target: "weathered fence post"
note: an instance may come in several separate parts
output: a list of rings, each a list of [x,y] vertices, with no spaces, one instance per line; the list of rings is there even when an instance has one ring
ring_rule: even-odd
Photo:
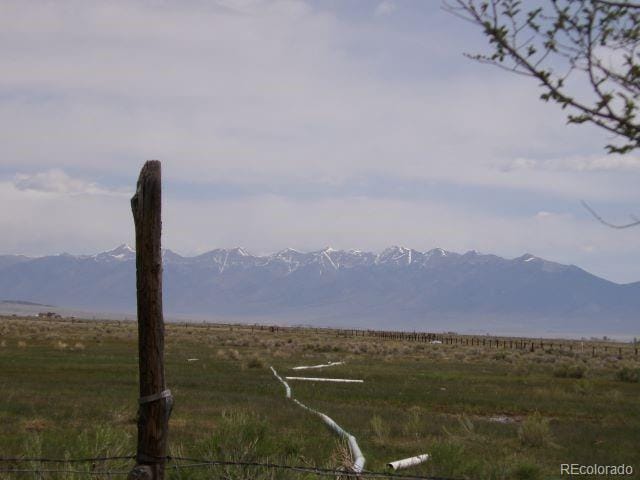
[[[140,392],[138,416],[137,464],[129,474],[128,479],[153,480],[163,480],[167,447],[168,423],[173,403],[170,391],[166,389],[164,369],[164,326],[162,304],[161,208],[161,166],[159,161],[154,160],[145,162],[138,179],[136,192],[131,200],[136,236],[136,273]]]

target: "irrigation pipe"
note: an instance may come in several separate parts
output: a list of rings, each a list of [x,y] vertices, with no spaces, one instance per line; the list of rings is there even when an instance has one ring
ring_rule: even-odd
[[[346,362],[341,361],[339,362],[329,362],[326,364],[322,364],[311,366],[300,366],[294,367],[291,369],[295,370],[314,369],[316,369],[328,367],[340,365],[342,365]]]
[[[388,467],[393,469],[394,471],[398,470],[421,464],[429,459],[429,454],[423,454],[416,456],[391,462],[387,464]]]
[[[328,378],[306,377],[302,377],[286,376],[285,379],[288,380],[315,381],[313,382],[326,382],[349,383],[363,383],[363,380],[359,379],[350,379]]]
[[[286,392],[286,398],[292,398],[291,393],[291,389],[287,382],[282,379],[278,374],[275,369],[271,366],[270,368],[277,379],[284,385]]]
[[[333,431],[341,437],[347,440],[348,444],[353,460],[352,470],[356,473],[360,473],[363,471],[365,463],[365,458],[357,443],[356,437],[352,435],[341,427],[332,419],[324,413],[312,409],[296,399],[292,397],[291,389],[287,382],[281,378],[273,367],[270,367],[275,377],[285,386],[286,396],[299,406],[308,411],[319,416]],[[285,377],[288,379],[291,377]]]

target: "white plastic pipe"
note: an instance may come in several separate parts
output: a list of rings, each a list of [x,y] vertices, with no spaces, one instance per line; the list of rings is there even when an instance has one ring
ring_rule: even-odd
[[[291,389],[287,382],[282,379],[277,373],[273,367],[270,367],[273,373],[280,382],[284,385],[286,392],[286,398],[291,398]]]
[[[402,469],[421,464],[429,459],[429,454],[423,454],[416,456],[391,462],[386,465],[391,468],[395,471],[396,470]]]
[[[329,427],[330,428],[340,436],[344,438],[349,438],[350,434],[340,427],[335,421],[325,414],[319,413],[319,415],[322,419]]]
[[[342,361],[338,362],[330,362],[326,364],[323,364],[311,366],[300,366],[294,367],[291,369],[295,370],[314,369],[316,369],[328,367],[340,365],[345,364],[343,363],[345,362]]]
[[[312,413],[317,415],[338,435],[347,440],[353,460],[352,470],[356,473],[362,473],[366,461],[358,445],[355,437],[341,427],[332,419],[328,416],[307,406],[293,397],[291,389],[286,381],[281,378],[273,367],[271,365],[271,369],[275,377],[285,386],[286,392],[286,397],[290,399],[300,407]],[[302,377],[285,377],[288,379],[292,378],[297,379]]]
[[[353,464],[353,468],[356,473],[360,473],[364,468],[365,463],[365,459],[358,445],[355,437],[349,434],[348,441],[349,447],[351,451],[354,460]]]
[[[286,379],[289,380],[313,381],[320,382],[327,382],[350,383],[363,383],[363,380],[359,379],[347,379],[327,378],[305,377],[297,377],[287,376]]]

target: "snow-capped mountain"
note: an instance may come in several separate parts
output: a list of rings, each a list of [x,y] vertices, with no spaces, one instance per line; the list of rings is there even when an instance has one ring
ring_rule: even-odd
[[[461,254],[437,248],[425,252],[397,245],[377,253],[327,248],[310,252],[302,252],[289,248],[270,255],[254,255],[241,248],[217,249],[192,257],[182,256],[170,250],[163,250],[165,310],[169,313],[206,315],[212,318],[232,318],[378,327],[427,329],[438,328],[512,329],[522,327],[539,330],[636,333],[640,329],[636,320],[640,305],[640,283],[620,285],[595,276],[577,267],[551,262],[529,254],[511,260],[472,251]],[[7,255],[0,256],[0,299],[13,299],[85,309],[135,312],[135,251],[126,244],[95,255],[76,256],[67,254],[36,258]]]
[[[121,244],[121,245],[111,250],[97,254],[93,256],[97,261],[120,261],[120,262],[124,261],[135,260],[135,250],[126,244]]]

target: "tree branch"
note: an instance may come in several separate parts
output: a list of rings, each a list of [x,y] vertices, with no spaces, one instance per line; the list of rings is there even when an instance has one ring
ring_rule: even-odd
[[[611,228],[618,229],[624,229],[640,225],[640,220],[635,219],[632,215],[632,218],[636,221],[626,224],[614,224],[609,222],[604,219],[582,199],[581,203],[586,210],[597,220],[601,223]]]

